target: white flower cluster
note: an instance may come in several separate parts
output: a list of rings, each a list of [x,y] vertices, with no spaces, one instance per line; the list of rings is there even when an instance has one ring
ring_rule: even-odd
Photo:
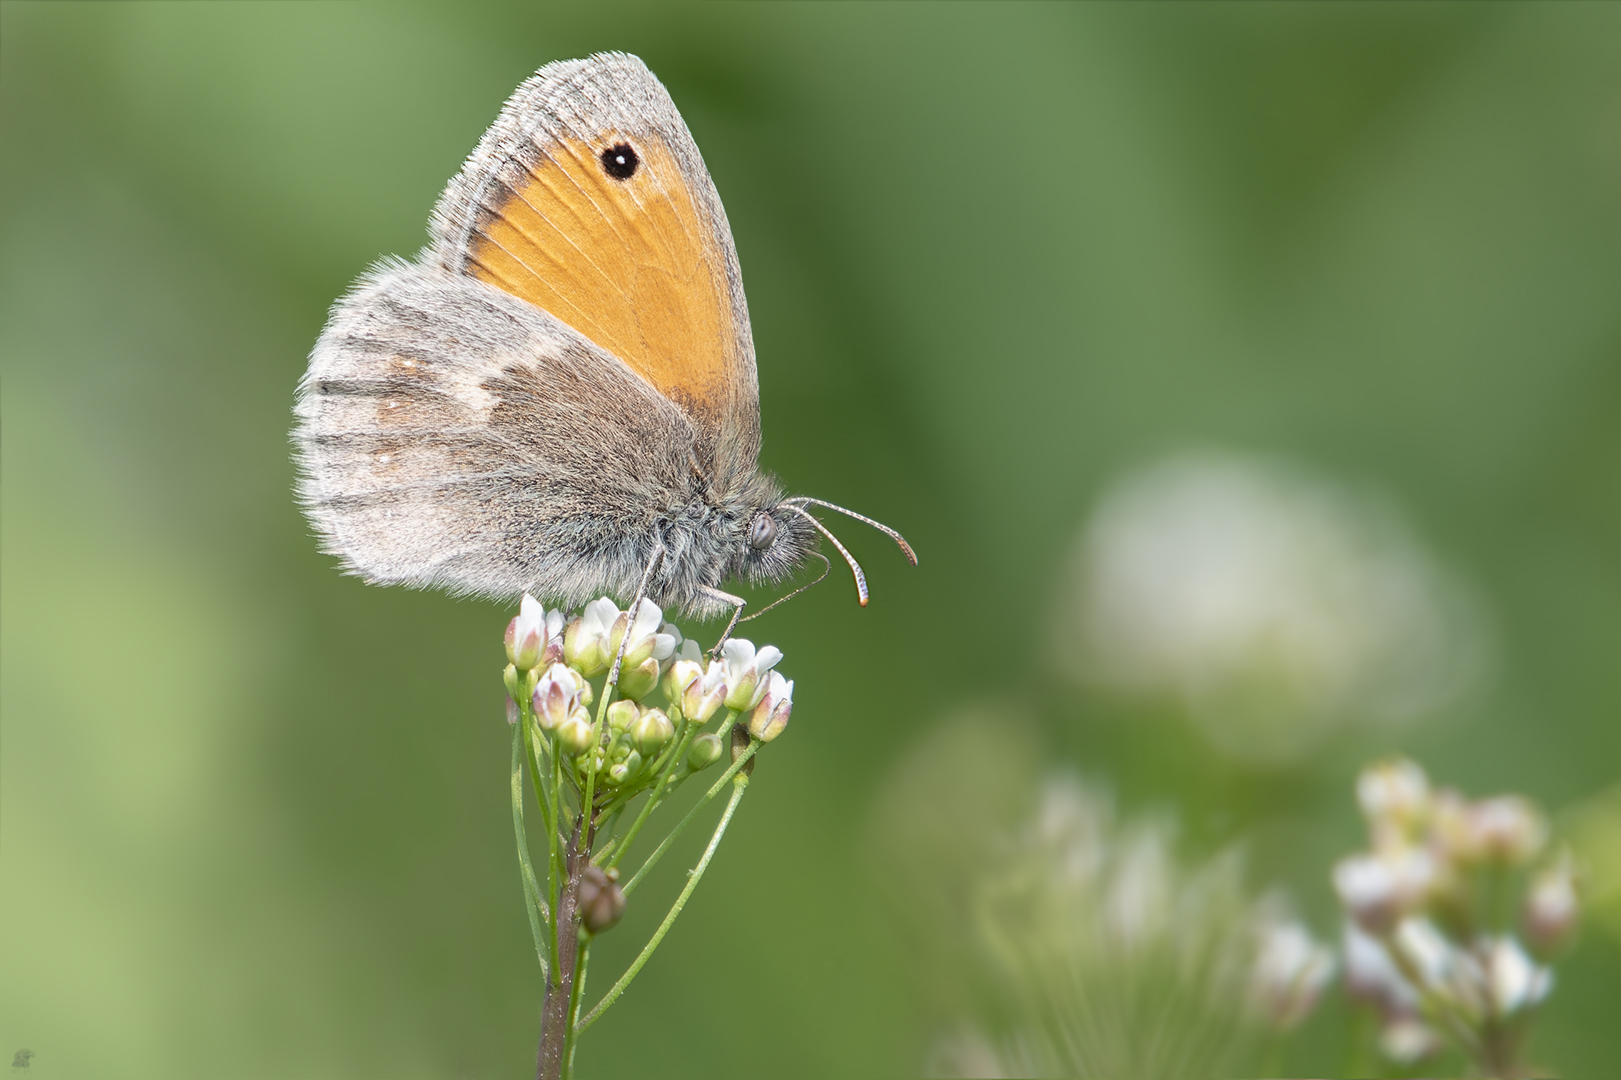
[[[1547,848],[1548,828],[1540,812],[1527,799],[1510,795],[1471,801],[1449,789],[1434,790],[1421,767],[1404,758],[1370,766],[1359,778],[1356,795],[1369,828],[1370,848],[1341,860],[1334,869],[1333,882],[1347,915],[1344,944],[1348,989],[1380,1010],[1383,1020],[1382,1047],[1387,1056],[1406,1065],[1434,1053],[1451,1037],[1489,1075],[1515,1075],[1524,1015],[1548,995],[1554,982],[1547,961],[1575,927],[1577,904],[1570,859],[1561,854],[1531,875],[1519,906],[1521,929],[1531,951],[1497,916],[1503,889],[1536,864]]]
[[[632,614],[605,597],[589,603],[579,615],[550,610],[526,593],[504,636],[507,655],[506,685],[513,699],[531,704],[536,728],[587,771],[596,771],[606,785],[618,787],[652,779],[651,767],[661,751],[692,729],[686,765],[695,772],[721,758],[722,733],[694,733],[724,707],[728,724],[741,720],[752,738],[768,743],[783,732],[791,716],[793,683],[775,670],[783,655],[777,648],[736,638],[726,641],[720,657],[705,664],[699,646],[666,621],[659,607],[643,599]],[[620,656],[614,700],[592,754],[595,720],[589,708],[595,695],[591,680],[608,675]],[[669,711],[643,704],[650,693],[661,684]]]
[[[1068,777],[1047,784],[1034,817],[990,859],[994,871],[976,882],[972,919],[1016,1026],[996,1039],[989,1033],[1007,1022],[1000,1019],[943,1046],[934,1068],[947,1075],[1167,1076],[1244,1071],[1239,1062],[1264,1029],[1287,1031],[1309,1015],[1337,965],[1332,950],[1315,939],[1276,896],[1255,901],[1244,892],[1240,862],[1230,853],[1191,868],[1175,856],[1172,831],[1165,820],[1120,821],[1108,796]]]
[[[1432,715],[1453,703],[1475,680],[1485,658],[1484,628],[1469,590],[1413,536],[1389,507],[1295,463],[1226,452],[1200,452],[1171,458],[1127,474],[1107,490],[1077,542],[1056,640],[1060,662],[1081,680],[1130,698],[1174,701],[1223,754],[1243,760],[1296,760],[1338,729],[1352,724],[1408,722]]]

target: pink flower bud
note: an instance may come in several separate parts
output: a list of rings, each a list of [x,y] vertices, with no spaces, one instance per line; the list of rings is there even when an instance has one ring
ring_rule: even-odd
[[[786,727],[791,713],[793,681],[784,679],[777,671],[771,671],[768,675],[765,691],[748,719],[748,730],[751,736],[763,742],[769,742],[776,738]]]
[[[550,666],[536,684],[532,697],[532,703],[538,724],[543,730],[554,731],[573,713],[581,707],[583,694],[587,685],[583,676],[559,662]]]
[[[1568,938],[1579,918],[1579,906],[1570,856],[1566,853],[1553,865],[1539,872],[1531,881],[1520,920],[1525,934],[1533,949],[1545,957],[1559,948]]]
[[[590,934],[598,934],[612,927],[622,918],[626,905],[626,898],[619,884],[617,869],[604,870],[595,866],[588,866],[582,873],[578,896],[578,909],[582,925]]]
[[[526,592],[520,602],[520,613],[508,625],[504,638],[505,647],[510,662],[520,671],[528,671],[541,664],[553,630],[548,622],[561,626],[561,614],[554,612],[550,620],[543,606]]]

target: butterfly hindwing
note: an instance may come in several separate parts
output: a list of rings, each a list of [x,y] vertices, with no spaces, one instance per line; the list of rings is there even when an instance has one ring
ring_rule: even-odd
[[[633,589],[647,555],[633,539],[647,534],[649,515],[693,499],[692,459],[698,436],[685,414],[610,354],[546,312],[478,281],[415,264],[392,263],[374,272],[337,305],[313,353],[296,405],[302,501],[330,551],[371,583],[396,583],[505,598],[527,589],[577,605],[602,592]]]

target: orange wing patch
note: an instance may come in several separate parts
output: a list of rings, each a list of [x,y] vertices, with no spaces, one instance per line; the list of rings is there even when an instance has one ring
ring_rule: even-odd
[[[511,185],[511,194],[482,220],[469,246],[467,273],[549,312],[619,358],[695,418],[721,423],[729,407],[736,336],[722,255],[712,242],[672,155],[661,141],[609,135],[591,143],[570,139],[548,143],[546,155]],[[599,154],[619,144],[631,145],[640,162],[626,180],[609,176]]]

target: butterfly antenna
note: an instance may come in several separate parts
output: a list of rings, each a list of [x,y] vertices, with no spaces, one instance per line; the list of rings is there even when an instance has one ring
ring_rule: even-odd
[[[816,518],[800,506],[786,503],[780,504],[803,516],[838,549],[852,570],[858,591],[859,604],[864,607],[868,605],[869,595],[865,575],[859,564],[841,542]]]
[[[824,570],[816,579],[795,589],[788,594],[773,601],[753,614],[740,618],[738,622],[749,621],[759,617],[778,605],[782,604],[822,581],[827,577],[831,569],[830,561],[819,552],[812,551],[810,555],[824,562]]]
[[[901,534],[893,528],[864,515],[821,499],[800,496],[784,500],[783,505],[798,508],[808,505],[817,505],[838,512],[869,525],[887,535],[897,543],[911,564],[916,566],[918,561],[913,549]]]

